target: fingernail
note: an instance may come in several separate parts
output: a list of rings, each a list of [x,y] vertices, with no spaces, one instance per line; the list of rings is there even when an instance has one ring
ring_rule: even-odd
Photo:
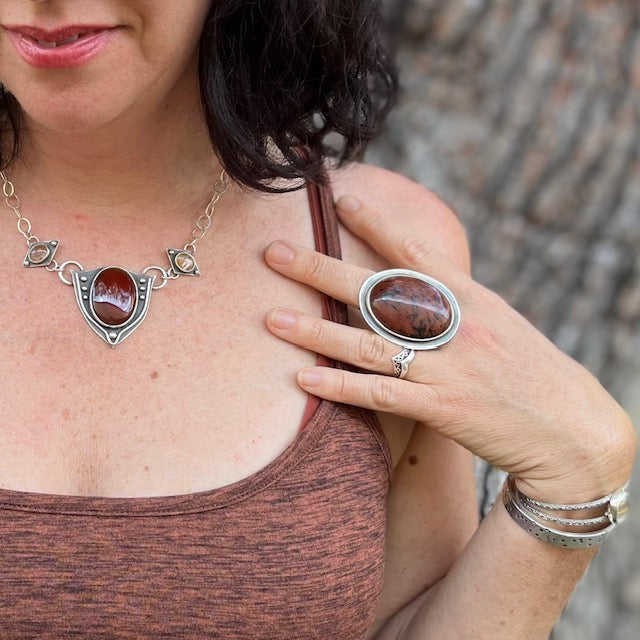
[[[282,242],[278,241],[270,245],[267,250],[267,254],[270,261],[276,264],[285,265],[289,264],[293,260],[295,253],[289,246]]]
[[[289,329],[295,324],[296,320],[295,316],[289,312],[283,309],[274,310],[270,315],[269,318],[270,323],[273,327],[281,329]]]
[[[354,197],[349,195],[350,196],[342,196],[336,203],[339,209],[349,212],[354,212],[358,210],[361,206],[361,202]]]
[[[306,369],[298,372],[298,381],[301,386],[308,387],[312,387],[319,386],[322,380],[320,373],[314,369]]]

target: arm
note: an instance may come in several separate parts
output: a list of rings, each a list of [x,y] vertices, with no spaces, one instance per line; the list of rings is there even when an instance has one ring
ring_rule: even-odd
[[[567,550],[543,543],[528,535],[513,522],[501,503],[497,502],[464,551],[443,579],[393,616],[376,636],[376,640],[457,640],[463,639],[520,640],[541,640],[546,639],[578,580],[594,554],[592,550]]]
[[[402,220],[383,212],[376,201],[376,208],[364,204],[356,210],[340,209],[342,222],[394,265],[424,272],[444,282],[455,292],[462,308],[463,323],[453,341],[437,351],[418,354],[405,381],[390,377],[390,359],[398,349],[370,332],[334,325],[298,313],[296,324],[286,331],[269,326],[280,337],[333,358],[349,362],[370,373],[356,373],[317,368],[302,371],[298,382],[309,392],[325,398],[404,416],[427,424],[429,428],[513,474],[527,495],[551,502],[584,502],[612,492],[626,482],[630,472],[637,440],[627,417],[591,375],[552,345],[497,296],[471,280],[465,270],[434,247],[430,225],[419,221],[413,213]],[[522,531],[498,504],[442,580],[390,615],[377,637],[412,640],[419,638],[545,638],[572,589],[590,559],[591,552],[558,549],[539,542]],[[335,261],[300,247],[293,247],[293,258],[288,264],[269,263],[282,274],[315,287],[356,307],[360,284],[371,270]],[[415,200],[414,211],[424,203]]]

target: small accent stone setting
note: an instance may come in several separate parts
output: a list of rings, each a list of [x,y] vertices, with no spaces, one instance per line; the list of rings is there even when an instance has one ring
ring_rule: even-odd
[[[180,275],[184,275],[199,276],[200,274],[197,263],[193,254],[186,250],[167,249],[167,253],[171,266],[176,273]]]
[[[460,320],[459,306],[452,293],[439,281],[414,271],[399,269],[392,269],[373,274],[362,286],[359,299],[361,312],[365,321],[374,331],[391,342],[411,349],[424,350],[437,348],[450,340],[458,329]]]
[[[50,265],[53,260],[56,251],[58,247],[58,241],[36,241],[30,245],[24,260],[23,265],[26,267],[46,267]]]
[[[195,266],[195,261],[191,255],[186,252],[180,252],[176,257],[176,265],[184,272],[190,272],[194,270]]]
[[[50,252],[49,248],[43,243],[38,243],[33,245],[29,251],[29,257],[32,262],[36,264],[39,264],[45,261],[48,256],[49,256]]]

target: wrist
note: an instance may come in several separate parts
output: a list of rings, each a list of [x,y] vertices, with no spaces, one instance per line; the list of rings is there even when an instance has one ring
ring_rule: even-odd
[[[533,452],[527,457],[528,469],[508,469],[517,479],[517,484],[521,491],[532,498],[553,503],[584,503],[611,494],[628,483],[635,460],[638,441],[638,436],[630,417],[610,396],[608,400],[586,414],[573,414],[558,422],[561,432],[546,435],[544,448],[539,449],[537,455]]]
[[[623,521],[628,512],[628,498],[626,486],[598,499],[582,503],[550,503],[533,499],[519,490],[513,477],[508,476],[503,487],[502,501],[506,511],[519,526],[533,537],[558,547],[571,548],[588,548],[600,545],[616,526]]]
[[[513,473],[518,488],[530,498],[550,503],[572,504],[590,502],[611,494],[628,484],[633,468],[637,446],[638,437],[632,424],[628,419],[619,425],[618,431],[607,430],[607,437],[599,442],[594,438],[588,439],[587,444],[575,442],[572,451],[556,456],[545,464],[531,468],[531,474]],[[553,461],[553,467],[548,463]]]
[[[630,474],[622,478],[616,478],[609,480],[602,478],[566,477],[555,480],[532,480],[520,477],[512,476],[515,486],[519,491],[530,499],[537,502],[558,505],[573,505],[595,503],[604,500],[629,484]],[[585,517],[595,517],[604,514],[602,505],[595,504],[591,507],[585,507]],[[571,517],[570,510],[562,510],[567,512],[568,517]]]

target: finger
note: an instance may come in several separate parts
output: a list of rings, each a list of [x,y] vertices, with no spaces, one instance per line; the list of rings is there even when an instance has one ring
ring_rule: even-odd
[[[366,242],[379,254],[385,258],[394,266],[415,270],[439,279],[450,280],[459,269],[452,261],[435,247],[433,239],[423,232],[424,222],[419,225],[411,224],[407,218],[386,215],[352,196],[343,196],[335,203],[340,219],[347,228]],[[417,225],[422,230],[416,231]]]
[[[326,367],[310,367],[300,371],[298,375],[298,384],[309,393],[327,400],[361,407],[367,409],[389,413],[422,422],[431,414],[436,418],[437,404],[435,393],[432,394],[429,385],[420,384],[420,393],[416,393],[414,383],[388,376],[357,373]]]
[[[336,323],[288,309],[280,308],[271,311],[266,318],[267,327],[277,336],[289,342],[337,361],[344,362],[365,370],[387,375],[394,375],[394,365],[392,359],[403,349],[372,332]],[[416,362],[413,362],[411,373],[417,375]],[[413,374],[411,379],[417,379]]]
[[[354,307],[358,307],[358,295],[362,284],[373,272],[325,255],[299,245],[283,241],[278,241],[271,244],[265,252],[265,258],[270,267],[282,274],[297,281],[310,286],[334,298]]]

